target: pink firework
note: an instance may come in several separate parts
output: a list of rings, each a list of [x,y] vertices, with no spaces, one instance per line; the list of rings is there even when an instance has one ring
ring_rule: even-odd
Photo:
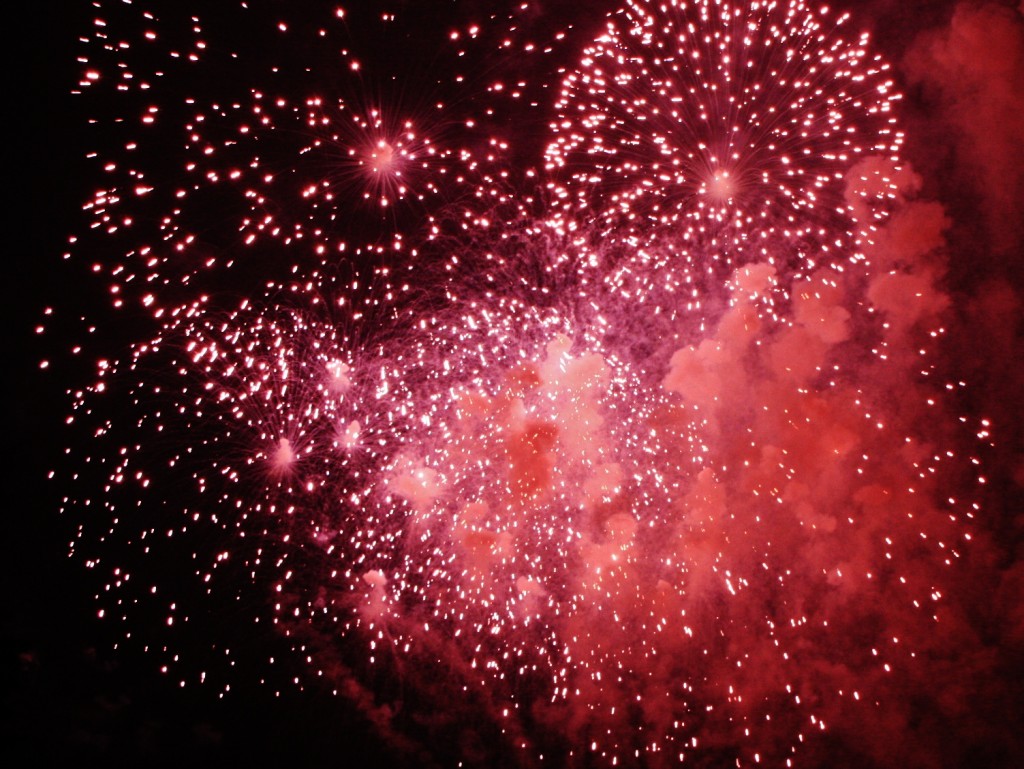
[[[537,157],[527,170],[508,167],[516,125],[486,137],[480,128],[529,91],[528,82],[453,77],[460,119],[420,118],[358,101],[248,87],[235,101],[184,99],[185,142],[175,159],[168,211],[96,272],[111,274],[116,305],[138,298],[149,323],[126,355],[101,365],[97,382],[75,397],[76,419],[92,429],[103,489],[67,499],[76,516],[97,495],[110,521],[86,520],[74,545],[92,567],[111,572],[103,613],[136,628],[137,590],[163,596],[150,556],[195,541],[183,576],[275,628],[296,653],[294,681],[349,698],[409,762],[486,766],[816,766],[837,749],[883,764],[900,728],[885,713],[912,714],[905,692],[929,676],[927,661],[961,617],[947,599],[978,506],[972,495],[948,494],[945,472],[977,478],[975,464],[953,451],[931,355],[945,333],[938,248],[899,252],[903,228],[932,209],[913,198],[921,182],[900,160],[894,80],[864,35],[846,35],[851,22],[798,1],[742,4],[626,1],[562,80]],[[355,58],[326,21],[312,31],[357,80]],[[524,6],[492,27],[509,27],[497,50],[510,49],[528,15]],[[87,205],[99,225],[121,201],[110,186]],[[183,664],[169,644],[149,644],[170,671]],[[526,43],[521,54],[536,68],[549,50]],[[146,553],[130,570],[118,563],[121,548]],[[231,670],[208,676],[229,691]],[[175,600],[164,624],[183,625]]]
[[[594,216],[619,237],[697,241],[706,259],[724,260],[724,266],[770,256],[805,265],[825,260],[854,258],[844,193],[846,172],[865,156],[896,157],[903,140],[892,109],[899,98],[888,65],[870,50],[866,36],[847,31],[849,17],[813,10],[802,0],[744,3],[635,0],[608,20],[606,30],[585,52],[578,69],[565,76],[546,154],[547,167],[556,174],[550,189],[577,218]]]

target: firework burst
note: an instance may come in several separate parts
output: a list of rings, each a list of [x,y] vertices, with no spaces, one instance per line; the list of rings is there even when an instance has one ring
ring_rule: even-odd
[[[734,4],[673,2],[667,5],[637,1],[610,18],[605,32],[586,50],[578,68],[566,76],[556,107],[559,114],[546,155],[547,167],[563,181],[552,182],[553,192],[567,210],[601,218],[602,228],[646,241],[663,236],[674,242],[695,242],[705,261],[722,261],[724,270],[744,261],[787,258],[795,265],[854,258],[844,194],[846,171],[866,155],[896,156],[903,141],[891,107],[899,98],[886,63],[870,53],[866,35],[843,38],[847,15],[832,21],[827,10],[813,11],[803,2]]]
[[[383,735],[416,757],[441,743],[433,758],[485,765],[795,765],[866,727],[922,668],[973,508],[971,500],[942,499],[938,470],[959,461],[942,449],[927,350],[942,333],[938,270],[898,265],[875,248],[893,211],[912,206],[913,174],[900,165],[895,89],[887,66],[849,22],[803,4],[627,1],[562,79],[538,172],[507,169],[508,139],[481,136],[473,118],[419,120],[378,104],[256,87],[201,107],[186,97],[179,168],[133,192],[108,184],[86,206],[125,254],[96,267],[112,276],[115,305],[139,301],[156,333],[110,364],[76,401],[76,420],[93,431],[107,522],[84,491],[65,506],[84,521],[74,548],[95,568],[156,541],[214,530],[216,546],[195,547],[194,577],[238,597],[290,641],[314,678],[366,709]],[[109,613],[136,629],[134,585],[114,564]],[[508,88],[493,84],[459,103],[493,122]],[[241,562],[230,580],[217,576],[228,559]],[[355,79],[355,58],[345,47],[340,58]],[[82,83],[105,80],[90,62]]]

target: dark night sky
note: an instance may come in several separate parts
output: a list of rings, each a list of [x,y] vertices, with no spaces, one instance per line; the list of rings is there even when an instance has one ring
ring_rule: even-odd
[[[135,651],[112,652],[113,634],[95,619],[94,586],[80,563],[65,556],[76,522],[57,513],[62,489],[45,479],[68,441],[62,424],[68,409],[64,388],[89,378],[91,361],[68,357],[60,324],[41,338],[32,331],[44,306],[102,307],[101,286],[79,281],[61,260],[67,235],[85,222],[77,211],[95,181],[83,159],[81,108],[67,93],[77,75],[75,38],[88,24],[88,11],[43,3],[29,23],[8,32],[20,40],[6,75],[13,96],[5,125],[17,138],[8,141],[7,167],[16,173],[7,190],[17,198],[7,230],[7,344],[14,348],[7,367],[8,485],[3,583],[5,604],[0,617],[0,694],[3,704],[0,762],[21,767],[93,759],[133,765],[280,763],[292,766],[392,767],[398,759],[374,736],[365,718],[341,700],[310,691],[274,697],[269,689],[238,675],[235,694],[221,702],[201,686],[179,691],[174,680],[160,675],[152,659]],[[946,364],[969,383],[964,409],[993,417],[998,444],[986,453],[990,479],[983,530],[988,571],[1006,610],[979,609],[980,632],[996,662],[980,673],[997,678],[1000,692],[1020,692],[1024,657],[1024,564],[1021,560],[1024,463],[1024,421],[1018,413],[1024,375],[1021,343],[1024,290],[1020,198],[1024,98],[1018,76],[1024,72],[1024,24],[1009,4],[998,4],[1014,31],[975,78],[953,52],[970,35],[943,37],[953,18],[954,3],[874,0],[849,4],[859,20],[873,27],[878,46],[898,65],[908,95],[902,122],[911,138],[905,153],[925,180],[922,195],[943,202],[950,217],[948,289],[953,298]],[[948,765],[1010,767],[1019,714],[992,712],[991,732],[1007,736],[1003,743],[977,749],[977,763]],[[929,59],[919,33],[928,28],[945,41],[947,58]],[[574,4],[549,3],[548,18],[563,19]],[[48,373],[37,370],[42,356],[54,361]]]

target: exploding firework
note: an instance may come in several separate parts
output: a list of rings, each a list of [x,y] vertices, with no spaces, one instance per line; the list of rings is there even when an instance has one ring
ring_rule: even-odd
[[[900,164],[895,85],[865,36],[843,37],[851,21],[789,3],[654,2],[630,0],[562,78],[539,171],[505,168],[509,138],[482,136],[478,127],[498,120],[504,84],[472,93],[424,121],[367,100],[326,97],[284,82],[144,109],[142,127],[180,110],[185,137],[168,172],[108,161],[106,171],[129,179],[103,187],[85,207],[124,250],[95,269],[111,275],[115,307],[136,302],[147,314],[129,354],[102,364],[97,382],[76,397],[74,419],[94,440],[81,483],[101,486],[68,499],[66,508],[83,521],[74,550],[109,577],[101,613],[145,636],[139,603],[165,601],[154,559],[184,539],[200,594],[225,594],[287,638],[314,679],[366,709],[383,735],[418,761],[433,751],[433,760],[485,765],[792,765],[811,762],[865,728],[881,735],[861,750],[877,758],[891,736],[879,715],[919,678],[946,611],[943,599],[974,509],[971,499],[942,498],[942,471],[960,461],[943,448],[928,350],[942,334],[937,264],[904,261],[885,246],[914,202],[915,176]],[[190,23],[195,67],[210,57],[199,20]],[[121,58],[105,19],[89,44]],[[356,79],[355,56],[343,47],[340,69]],[[167,627],[190,610],[168,600]],[[89,60],[83,85],[109,77]],[[326,19],[309,37],[334,40]],[[481,120],[445,113],[480,108]],[[178,657],[160,644],[170,672]]]
[[[903,141],[891,107],[899,98],[885,63],[870,53],[865,34],[846,41],[842,35],[847,15],[830,22],[828,9],[813,11],[802,2],[737,4],[673,2],[667,5],[636,1],[609,19],[606,31],[587,49],[579,67],[566,76],[556,107],[560,118],[551,125],[554,138],[547,151],[547,166],[566,181],[551,183],[555,195],[569,211],[600,217],[603,230],[645,240],[661,237],[698,243],[700,269],[722,260],[725,270],[738,262],[786,258],[799,266],[855,257],[844,195],[846,172],[864,156],[895,157]]]

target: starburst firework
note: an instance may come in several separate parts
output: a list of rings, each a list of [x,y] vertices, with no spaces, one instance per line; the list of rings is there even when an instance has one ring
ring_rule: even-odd
[[[942,611],[943,584],[965,537],[971,500],[939,502],[937,472],[954,460],[936,446],[945,429],[927,424],[935,402],[919,351],[942,333],[935,271],[909,269],[871,250],[890,209],[909,205],[891,75],[863,36],[843,37],[849,23],[795,1],[744,4],[628,1],[563,79],[539,171],[506,168],[507,140],[482,134],[475,119],[453,120],[443,141],[382,106],[357,110],[345,101],[252,88],[234,100],[184,101],[182,166],[166,183],[132,167],[129,182],[105,186],[87,205],[97,227],[125,243],[124,256],[97,265],[112,277],[115,306],[139,302],[153,331],[75,400],[76,421],[92,426],[110,523],[97,524],[92,506],[75,545],[93,567],[111,569],[109,613],[134,625],[135,585],[160,579],[141,563],[130,578],[118,561],[120,550],[213,529],[218,546],[195,549],[195,577],[211,586],[228,559],[245,563],[229,595],[266,591],[268,618],[334,691],[390,709],[380,729],[416,741],[494,734],[498,748],[467,747],[462,760],[529,765],[791,764],[824,750],[828,733],[851,734],[917,675]],[[495,121],[509,88],[493,86],[463,101]],[[170,208],[142,226],[121,209],[152,213],[151,196]],[[417,694],[404,700],[386,685],[366,696],[380,678],[401,681]],[[79,516],[91,491],[66,503]],[[89,65],[83,84],[107,77]],[[407,212],[380,218],[378,205]]]

